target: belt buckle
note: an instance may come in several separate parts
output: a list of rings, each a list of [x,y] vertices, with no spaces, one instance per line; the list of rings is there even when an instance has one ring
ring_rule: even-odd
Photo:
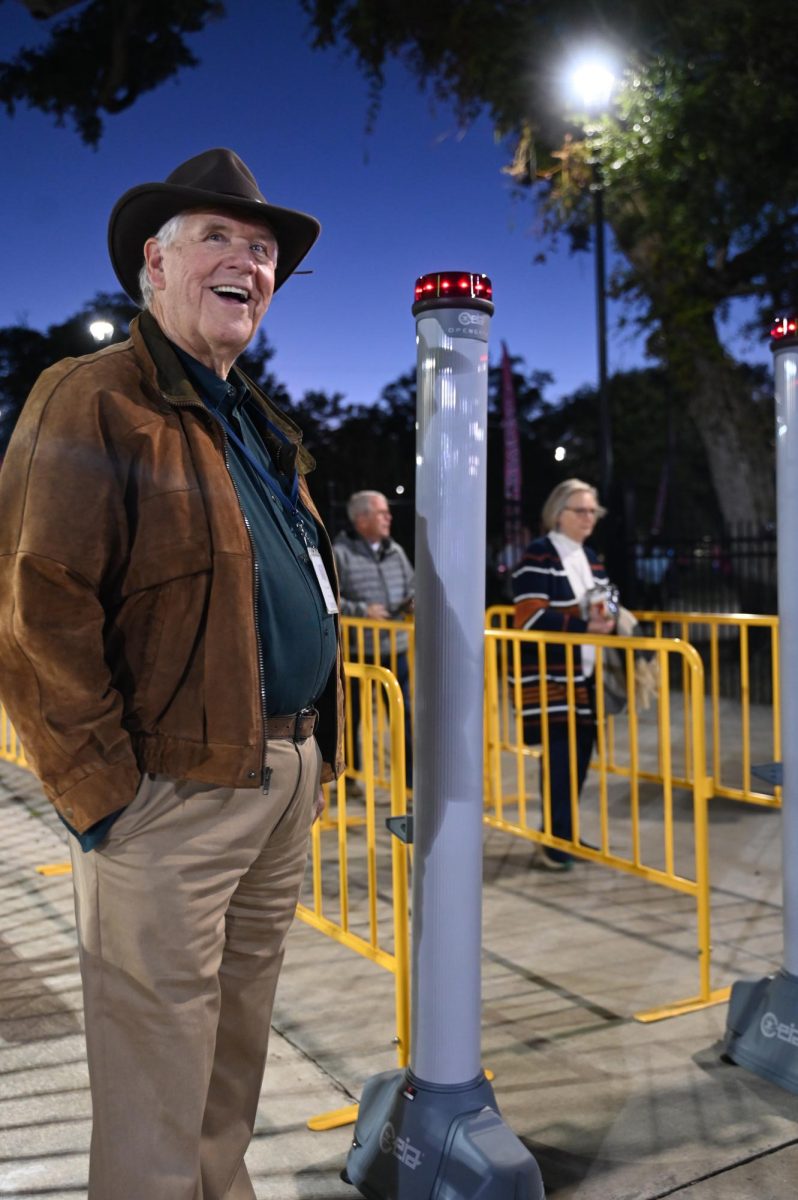
[[[307,706],[299,711],[296,716],[293,737],[294,742],[302,742],[306,740],[315,733],[318,723],[319,716],[318,711],[312,706]],[[302,718],[313,716],[313,725],[309,733],[302,735],[299,730],[299,725]]]

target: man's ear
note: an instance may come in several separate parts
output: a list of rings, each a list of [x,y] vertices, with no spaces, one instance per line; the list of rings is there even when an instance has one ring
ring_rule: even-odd
[[[144,245],[144,259],[152,286],[157,290],[162,290],[165,285],[165,280],[163,262],[164,257],[162,247],[155,238],[149,238]]]

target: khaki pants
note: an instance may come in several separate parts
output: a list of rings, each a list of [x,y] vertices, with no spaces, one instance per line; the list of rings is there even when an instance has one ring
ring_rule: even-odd
[[[264,1070],[273,1002],[285,939],[295,911],[307,855],[307,842],[320,771],[320,754],[313,738],[301,744],[281,740],[270,742],[271,790],[234,789],[145,775],[134,800],[99,848],[85,854],[74,841],[72,853],[93,1117],[88,1200],[256,1200],[243,1158],[251,1137]]]

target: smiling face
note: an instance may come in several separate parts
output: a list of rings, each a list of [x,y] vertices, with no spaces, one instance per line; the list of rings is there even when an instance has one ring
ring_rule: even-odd
[[[269,227],[219,212],[193,212],[185,214],[176,240],[163,247],[152,237],[144,245],[144,258],[153,289],[152,312],[165,334],[177,345],[225,379],[236,358],[252,340],[274,292],[277,242]]]

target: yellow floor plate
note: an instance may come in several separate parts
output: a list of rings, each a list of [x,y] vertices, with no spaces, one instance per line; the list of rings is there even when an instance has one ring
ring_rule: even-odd
[[[72,868],[70,862],[63,862],[59,863],[53,863],[38,865],[35,869],[37,873],[46,876],[54,876],[71,874]]]
[[[650,1023],[696,1011],[709,1007],[727,1002],[729,998],[731,989],[729,987],[712,991],[707,999],[698,996],[658,1008],[644,1010],[634,1014],[634,1019],[643,1023]]]
[[[343,1127],[350,1124],[354,1124],[357,1118],[359,1107],[357,1103],[337,1110],[333,1110],[310,1118],[307,1122],[307,1127],[313,1131],[324,1131]]]

